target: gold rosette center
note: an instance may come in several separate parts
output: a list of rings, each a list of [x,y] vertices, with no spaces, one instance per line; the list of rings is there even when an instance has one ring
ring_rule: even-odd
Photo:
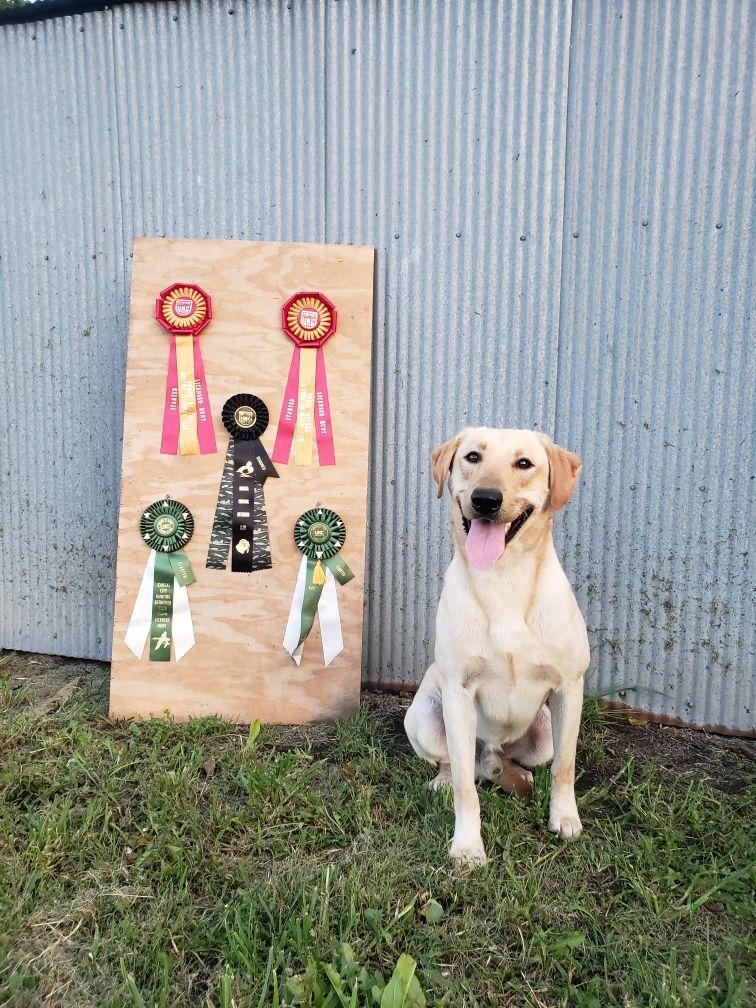
[[[312,341],[322,338],[329,330],[331,326],[331,312],[325,303],[317,297],[305,296],[294,301],[289,307],[286,318],[288,326],[292,334],[304,341]]]
[[[162,304],[163,317],[170,327],[176,329],[191,329],[207,317],[207,306],[205,298],[198,289],[188,286],[181,286],[173,289],[165,298]]]

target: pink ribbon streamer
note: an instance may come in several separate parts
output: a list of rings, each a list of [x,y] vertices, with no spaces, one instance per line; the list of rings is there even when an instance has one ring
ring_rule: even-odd
[[[179,450],[179,433],[180,427],[177,362],[175,336],[171,334],[169,353],[160,454],[177,454]],[[197,429],[200,454],[208,454],[217,452],[217,447],[207,386],[199,341],[195,336],[193,343],[195,382],[195,391],[197,407]]]
[[[299,375],[300,347],[296,345],[292,358],[283,401],[280,413],[276,437],[271,458],[275,462],[287,464],[289,460],[296,422],[297,414]]]
[[[177,454],[178,450],[180,421],[179,415],[178,380],[175,336],[171,334],[166,383],[166,389],[160,454]]]
[[[320,466],[336,466],[331,418],[323,346],[317,348],[315,392],[314,405],[316,439]]]

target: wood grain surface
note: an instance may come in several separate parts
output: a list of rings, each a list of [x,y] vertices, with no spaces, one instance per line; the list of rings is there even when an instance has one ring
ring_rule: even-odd
[[[361,668],[372,326],[373,249],[365,247],[207,240],[149,239],[135,241],[128,350],[110,704],[113,718],[170,714],[179,721],[215,713],[239,722],[299,723],[345,716],[358,706]],[[281,304],[297,290],[323,291],[338,308],[338,329],[325,348],[337,465],[327,468],[276,464],[280,479],[267,479],[264,490],[271,538],[272,570],[242,574],[223,571],[205,569],[205,561],[228,435],[219,419],[224,402],[233,394],[247,391],[260,396],[270,408],[271,422],[261,440],[271,455],[293,347],[281,330]],[[197,643],[180,662],[160,663],[136,659],[123,642],[149,552],[138,534],[143,508],[167,494],[187,505],[195,518],[195,533],[186,550],[198,580],[188,590]],[[218,448],[217,454],[191,457],[159,454],[169,341],[153,317],[157,292],[174,282],[195,282],[211,295],[213,320],[200,337]],[[302,512],[318,504],[339,512],[348,530],[343,556],[356,575],[349,585],[337,586],[345,650],[324,669],[318,620],[306,642],[299,668],[281,646],[301,556],[292,539],[293,523]]]

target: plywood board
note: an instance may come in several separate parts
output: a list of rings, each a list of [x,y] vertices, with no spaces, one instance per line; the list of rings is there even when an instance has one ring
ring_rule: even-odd
[[[166,711],[179,720],[215,713],[239,722],[297,723],[345,716],[358,705],[361,666],[372,322],[373,250],[365,247],[203,240],[139,239],[135,241],[127,367],[110,706],[112,717],[163,715]],[[337,306],[338,329],[325,348],[337,465],[326,467],[276,464],[280,478],[266,480],[265,489],[273,569],[243,574],[204,567],[228,435],[220,420],[221,407],[229,396],[246,391],[260,396],[270,408],[271,423],[261,440],[271,455],[293,347],[281,330],[281,305],[297,290],[321,291]],[[138,661],[123,642],[149,552],[139,535],[139,519],[145,507],[166,494],[188,505],[195,519],[195,534],[185,550],[198,579],[188,590],[197,644],[178,662]],[[154,318],[155,297],[164,288],[178,280],[197,283],[212,296],[213,321],[200,337],[219,452],[198,457],[159,454],[169,342]],[[281,646],[301,556],[292,539],[293,523],[303,511],[319,504],[339,512],[348,530],[342,555],[356,575],[352,582],[337,587],[345,650],[325,669],[318,620],[306,642],[299,668]]]

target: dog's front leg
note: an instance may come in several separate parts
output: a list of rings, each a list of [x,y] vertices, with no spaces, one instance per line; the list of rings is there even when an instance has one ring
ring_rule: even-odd
[[[481,835],[480,808],[475,782],[475,755],[477,719],[474,697],[471,692],[460,684],[446,682],[442,691],[443,713],[453,786],[455,815],[455,830],[449,853],[453,859],[473,865],[485,865],[486,857]]]
[[[549,823],[549,829],[565,839],[577,836],[581,833],[582,827],[577,808],[574,789],[576,748],[580,725],[583,695],[583,676],[575,681],[565,684],[561,690],[554,690],[550,695],[548,702],[552,718],[554,753],[551,773],[552,777]]]

